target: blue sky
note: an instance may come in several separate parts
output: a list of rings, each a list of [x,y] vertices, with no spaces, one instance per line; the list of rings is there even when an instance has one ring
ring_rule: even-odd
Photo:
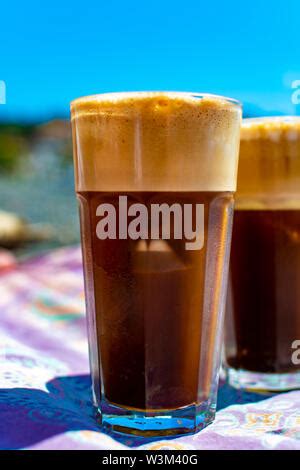
[[[0,119],[45,119],[51,116],[68,114],[70,100],[83,95],[110,91],[131,90],[184,90],[225,94],[253,104],[266,112],[300,114],[300,105],[296,106],[291,103],[291,81],[300,78],[300,51],[299,42],[300,20],[300,0],[272,0],[244,2],[235,0],[177,1],[110,0],[102,1],[57,1],[45,2],[29,1],[2,2],[0,8],[0,79],[5,81],[7,89],[7,105],[0,105]]]

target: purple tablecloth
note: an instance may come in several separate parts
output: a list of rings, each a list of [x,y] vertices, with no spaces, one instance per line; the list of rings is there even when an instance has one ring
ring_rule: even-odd
[[[90,383],[84,309],[82,269],[80,249],[76,247],[60,250],[19,265],[14,263],[10,256],[0,255],[0,342],[1,346],[0,377],[0,449],[125,449],[135,447],[153,449],[300,449],[300,390],[267,398],[262,395],[242,394],[229,389],[225,384],[221,385],[219,395],[219,409],[214,423],[196,435],[169,440],[149,440],[127,437],[122,438],[100,432],[94,419],[91,406]]]

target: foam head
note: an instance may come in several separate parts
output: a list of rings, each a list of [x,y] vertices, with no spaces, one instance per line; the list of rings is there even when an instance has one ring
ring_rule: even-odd
[[[216,96],[169,92],[139,92],[135,93],[114,93],[81,98],[71,103],[74,153],[76,190],[81,191],[235,191],[236,181],[241,113],[241,106],[232,100]]]
[[[300,117],[272,117],[244,119],[242,123],[239,166],[238,173],[237,206],[247,208],[257,208],[266,206],[276,208],[287,208],[300,207]]]

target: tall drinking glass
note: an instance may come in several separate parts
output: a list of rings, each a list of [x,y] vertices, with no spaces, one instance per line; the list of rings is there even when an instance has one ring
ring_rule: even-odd
[[[79,199],[91,370],[94,403],[102,424],[120,432],[151,436],[190,433],[202,428],[212,421],[215,413],[220,357],[220,344],[230,242],[233,202],[236,180],[241,112],[239,104],[223,97],[185,93],[161,92],[140,92],[97,95],[76,100],[71,105],[73,134],[76,190]]]
[[[225,350],[229,381],[234,387],[279,391],[300,388],[300,117],[270,117],[257,119],[244,119],[242,125],[239,169],[231,255],[229,292],[226,319],[226,329]]]

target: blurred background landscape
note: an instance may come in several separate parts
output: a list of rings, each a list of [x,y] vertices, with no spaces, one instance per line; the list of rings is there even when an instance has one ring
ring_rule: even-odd
[[[73,244],[79,241],[79,232],[76,200],[74,194],[71,133],[69,120],[57,119],[44,123],[29,124],[8,123],[0,123],[0,245],[9,249],[13,249],[18,257],[22,257],[54,247]],[[9,216],[13,214],[17,215],[19,220]]]
[[[292,100],[294,82],[300,78],[300,52],[298,46],[300,4],[297,0],[290,0],[283,6],[279,0],[260,2],[256,0],[246,7],[235,0],[224,2],[216,0],[213,6],[190,0],[183,5],[179,2],[146,2],[113,0],[108,3],[91,1],[87,10],[80,3],[67,1],[62,4],[56,0],[42,10],[38,1],[32,0],[24,4],[18,2],[17,8],[11,4],[2,5],[0,39],[1,50],[0,79],[5,85],[5,104],[2,96],[0,107],[0,247],[12,250],[20,259],[59,246],[71,245],[80,241],[76,199],[74,194],[71,134],[69,120],[69,102],[79,96],[112,91],[141,90],[180,90],[216,93],[236,98],[244,102],[244,117],[268,115],[300,114],[300,105]]]

